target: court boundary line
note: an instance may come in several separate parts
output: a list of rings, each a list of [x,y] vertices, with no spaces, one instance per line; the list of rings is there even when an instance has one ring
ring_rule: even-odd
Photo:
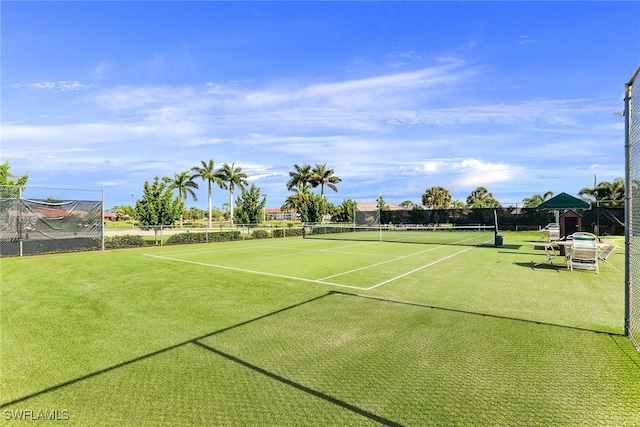
[[[310,279],[261,271],[201,262],[150,254],[143,254],[143,256],[159,259],[222,269],[227,270],[273,277],[297,281],[320,284],[364,291],[369,291],[415,273],[422,270],[476,248],[487,241],[470,247],[438,259],[434,261],[371,286],[367,287],[348,285],[326,281],[326,279],[351,273],[395,261],[449,246],[450,245],[444,245],[415,253],[398,257],[366,266],[318,279]]]
[[[462,250],[444,257],[422,266],[389,279],[365,289],[368,291],[389,283],[412,274],[419,271],[454,257],[473,249],[477,248],[477,246],[471,246],[473,247],[466,248]]]
[[[253,270],[207,263],[200,262],[162,256],[149,254],[143,254],[143,256],[160,259],[197,265],[208,267],[217,268],[226,270],[237,271],[245,273],[261,275],[299,281],[322,284],[346,288],[366,291],[367,288],[324,281],[316,279],[309,279],[293,276],[283,275],[279,274]]]
[[[365,266],[361,267],[351,270],[345,272],[339,273],[321,278],[318,280],[324,280],[352,273],[369,268],[375,267],[381,265],[403,259],[429,252],[446,247],[444,246],[437,246],[439,247],[434,247],[421,251],[410,254],[399,256],[394,257],[389,259]]]

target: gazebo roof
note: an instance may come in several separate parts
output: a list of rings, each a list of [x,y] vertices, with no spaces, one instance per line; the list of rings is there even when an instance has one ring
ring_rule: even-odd
[[[588,210],[591,209],[591,204],[580,199],[570,195],[564,192],[561,193],[542,203],[537,207],[537,210],[552,210],[575,209],[584,209]]]

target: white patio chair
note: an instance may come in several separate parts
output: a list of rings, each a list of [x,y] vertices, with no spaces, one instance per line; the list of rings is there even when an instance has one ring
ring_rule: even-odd
[[[616,244],[610,243],[599,253],[598,258],[601,261],[614,271],[618,272],[618,270],[612,265],[607,261],[607,259],[617,248]]]
[[[545,228],[547,229],[548,233],[548,241],[550,242],[554,242],[560,239],[560,229],[559,224],[555,223],[549,223]]]
[[[572,239],[571,252],[567,260],[568,265],[571,271],[575,269],[583,269],[594,270],[599,274],[597,238],[593,233],[578,232],[573,234]]]

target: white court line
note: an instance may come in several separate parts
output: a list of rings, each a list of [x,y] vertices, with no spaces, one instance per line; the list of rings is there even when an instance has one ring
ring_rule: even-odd
[[[344,275],[374,267],[399,260],[414,256],[428,252],[438,249],[444,248],[446,246],[440,246],[438,247],[432,248],[422,251],[402,256],[394,257],[394,258],[383,261],[366,266],[360,267],[355,269],[340,273],[329,276],[324,277],[318,280],[324,280]]]
[[[166,260],[198,265],[203,266],[223,269],[243,272],[246,273],[262,275],[287,279],[335,286],[360,290],[368,290],[366,288],[322,281],[324,280],[309,279],[272,273],[251,270],[239,268],[199,262],[179,259],[156,255],[148,254],[143,254],[143,256]]]
[[[300,239],[299,241],[284,241],[280,238],[267,239],[253,240],[256,244],[251,246],[251,248],[257,248],[276,249],[302,251],[315,252],[330,252],[336,249],[307,249],[302,245],[307,245],[309,240]],[[223,247],[216,242],[199,244],[207,247],[202,250],[189,250],[189,248],[182,248],[171,253],[172,255],[195,254],[203,254],[231,252],[242,248],[229,246]],[[376,242],[365,242],[346,246],[345,248],[369,245]],[[240,241],[222,242],[218,243],[227,243],[248,242],[252,240],[238,240]],[[171,246],[164,246],[165,250]],[[276,240],[276,242],[272,242],[269,240]],[[171,247],[178,249],[178,246]],[[303,246],[302,249],[298,246]]]
[[[475,248],[480,245],[490,242],[490,240],[478,244],[442,258],[430,263],[366,288],[362,287],[341,284],[324,281],[327,279],[343,275],[368,268],[427,252],[449,246],[445,245],[396,258],[334,275],[325,277],[320,279],[307,279],[298,277],[245,269],[214,264],[205,263],[149,254],[143,254],[143,256],[204,266],[243,272],[248,273],[288,279],[292,280],[308,282],[340,287],[368,291],[389,283],[454,257]]]
[[[451,258],[473,249],[479,245],[477,245],[470,247],[430,263],[415,269],[392,278],[377,284],[365,289],[366,291],[371,290],[383,285],[399,279],[407,276],[416,272],[424,269]],[[491,241],[487,241],[482,243],[483,244]]]

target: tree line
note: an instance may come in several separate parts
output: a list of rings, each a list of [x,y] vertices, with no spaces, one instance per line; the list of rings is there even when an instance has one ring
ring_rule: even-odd
[[[266,198],[253,183],[249,186],[248,176],[238,165],[225,163],[216,169],[214,159],[209,159],[183,172],[175,173],[173,177],[155,178],[152,182],[146,181],[143,186],[143,196],[132,206],[114,207],[114,213],[132,215],[142,225],[168,225],[179,220],[182,227],[185,217],[192,219],[203,218],[203,212],[196,208],[184,209],[189,197],[196,201],[200,181],[207,184],[208,210],[208,227],[211,228],[213,219],[225,215],[212,205],[214,187],[229,191],[228,218],[232,226],[234,222],[246,224],[262,222]],[[293,210],[303,222],[320,222],[329,218],[335,221],[352,222],[357,203],[351,199],[346,199],[338,206],[326,201],[325,188],[338,192],[338,186],[342,181],[326,163],[313,166],[294,164],[286,185],[287,190],[291,192],[281,207],[283,211]],[[440,186],[432,186],[423,193],[419,205],[407,199],[398,206],[405,209],[501,208],[501,205],[487,188],[480,186],[471,192],[465,201],[453,199],[449,190]],[[624,206],[625,183],[623,178],[616,178],[613,182],[603,181],[592,187],[583,187],[577,195],[590,203],[611,206]],[[0,165],[0,184],[3,197],[17,198],[27,182],[28,174],[17,176],[11,173],[9,163],[5,162]],[[551,190],[537,195],[523,199],[523,208],[534,208],[555,195]],[[388,210],[389,206],[381,195],[377,200],[377,209]],[[240,193],[234,210],[234,196],[237,189]]]

